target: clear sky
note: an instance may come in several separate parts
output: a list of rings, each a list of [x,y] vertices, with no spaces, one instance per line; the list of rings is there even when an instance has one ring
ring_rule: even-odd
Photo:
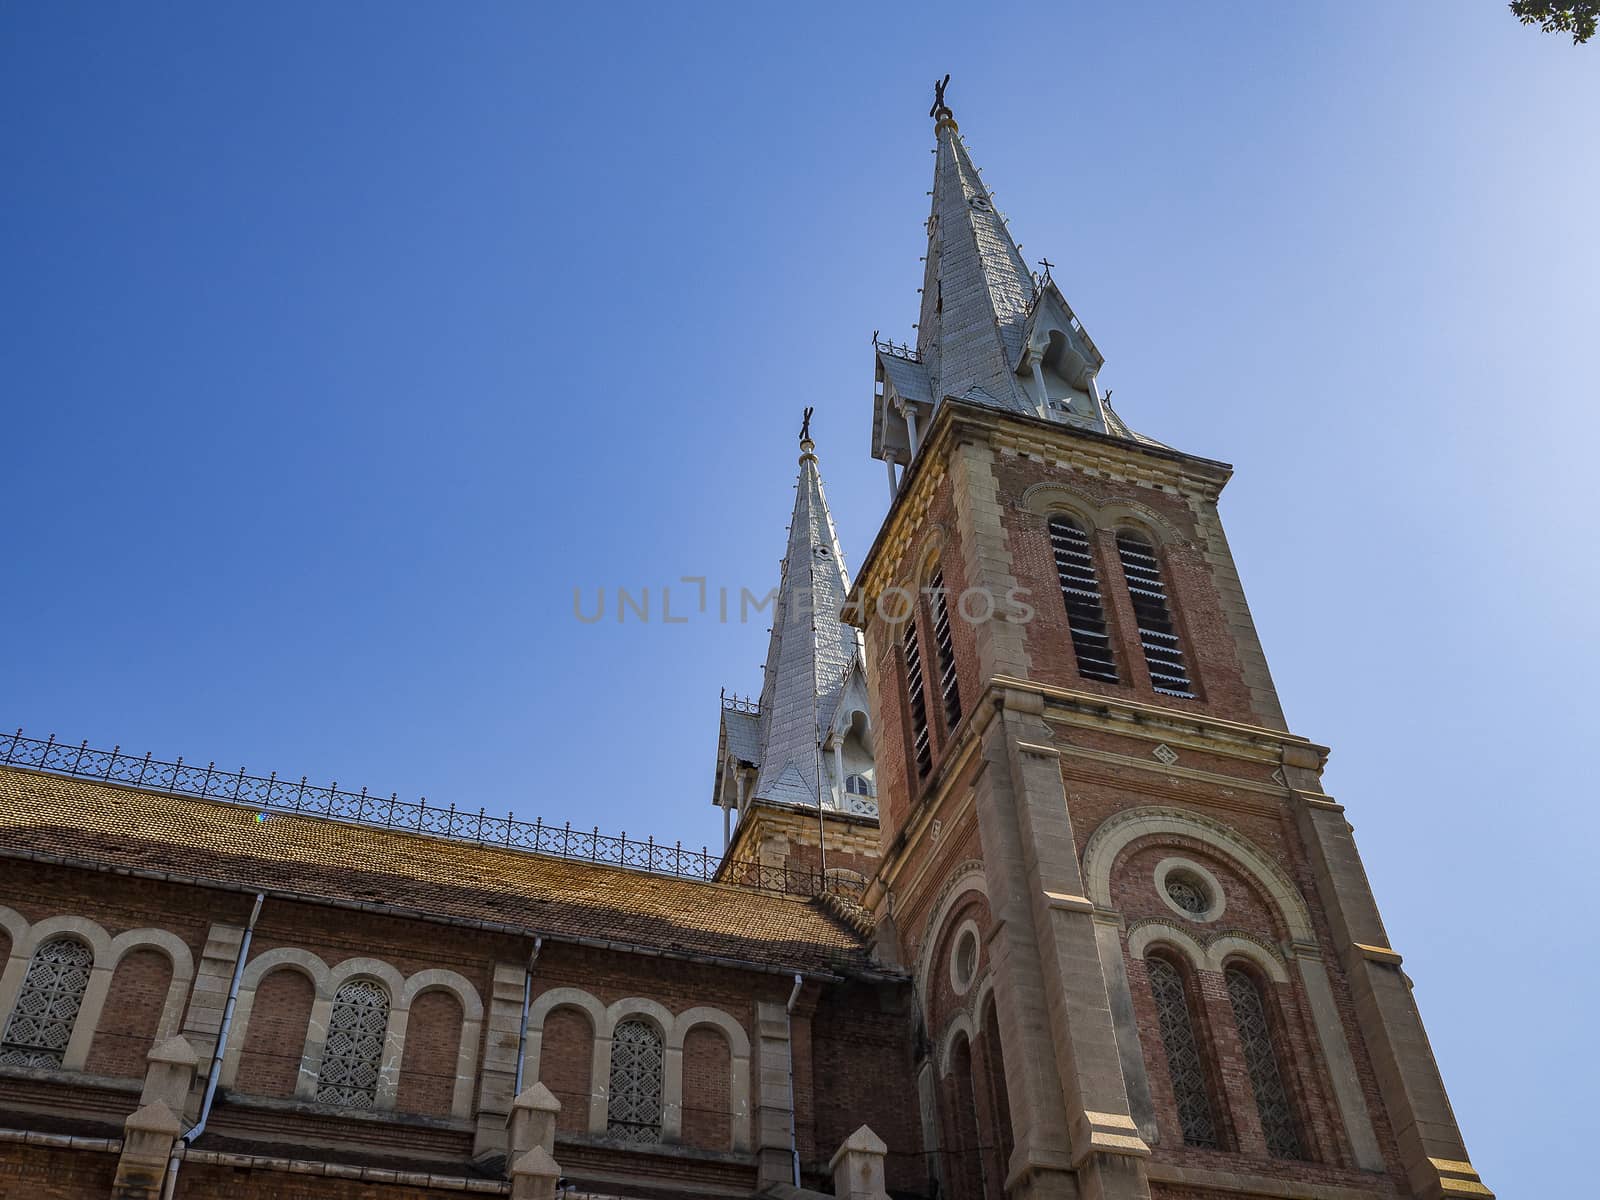
[[[931,170],[930,80],[951,71],[950,102],[1028,257],[1044,256],[1108,360],[1103,377],[1125,419],[1169,444],[1237,464],[1223,513],[1293,729],[1335,748],[1326,782],[1349,808],[1394,944],[1404,955],[1475,1160],[1502,1196],[1553,1194],[1590,1136],[1595,1036],[1595,561],[1600,51],[1518,26],[1500,0],[1364,3],[808,6],[253,4],[0,6],[0,495],[6,515],[0,721],[71,739],[696,842],[721,838],[710,797],[719,687],[756,692],[768,622],[660,624],[659,589],[687,575],[762,592],[774,582],[792,496],[799,410],[813,404],[823,471],[847,557],[859,564],[887,504],[882,466],[869,456],[872,330],[911,337]],[[579,624],[572,597],[650,587],[656,620]]]

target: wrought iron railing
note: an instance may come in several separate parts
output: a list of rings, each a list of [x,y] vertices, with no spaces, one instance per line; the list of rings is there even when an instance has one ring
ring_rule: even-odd
[[[695,880],[717,879],[724,860],[707,849],[603,833],[596,827],[590,830],[503,815],[416,800],[339,789],[337,782],[322,785],[282,778],[219,770],[214,762],[204,765],[123,754],[118,746],[109,751],[24,735],[22,729],[0,736],[0,763],[67,776],[98,780],[150,791],[233,803],[264,812],[281,812],[328,818],[369,827],[412,832],[478,845],[493,846]],[[833,893],[852,899],[861,891],[852,881],[823,876],[815,870],[733,860],[722,869],[720,878],[760,890],[805,896]]]

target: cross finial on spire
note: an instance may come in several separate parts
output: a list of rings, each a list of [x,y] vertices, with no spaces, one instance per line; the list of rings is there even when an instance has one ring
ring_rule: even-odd
[[[811,441],[810,431],[809,427],[814,408],[809,406],[804,409],[802,426],[800,433],[800,441]]]
[[[928,116],[935,119],[938,128],[942,128],[947,122],[953,130],[955,126],[952,111],[945,102],[945,92],[951,76],[947,73],[942,80],[935,82],[935,99]]]

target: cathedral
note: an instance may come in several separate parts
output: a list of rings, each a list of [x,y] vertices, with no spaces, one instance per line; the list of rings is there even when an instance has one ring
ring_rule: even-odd
[[[1289,730],[1218,513],[1230,466],[1171,447],[1125,424],[1099,383],[1102,355],[1055,279],[1028,269],[941,90],[932,115],[936,157],[916,345],[875,340],[870,452],[886,465],[889,511],[853,577],[834,528],[807,414],[767,661],[750,698],[722,694],[710,799],[723,815],[721,854],[504,816],[15,735],[0,736],[0,1199],[448,1200],[457,1197],[1183,1200],[1493,1197],[1471,1164],[1397,950],[1388,940],[1341,802],[1320,786],[1327,749]]]

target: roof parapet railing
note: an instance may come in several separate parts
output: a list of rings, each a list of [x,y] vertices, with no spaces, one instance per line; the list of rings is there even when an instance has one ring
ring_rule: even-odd
[[[336,782],[318,786],[302,776],[298,781],[218,769],[213,761],[202,767],[179,759],[168,761],[122,753],[119,745],[108,751],[58,741],[53,734],[45,739],[30,738],[21,729],[0,735],[0,764],[64,776],[94,780],[150,792],[189,796],[243,806],[263,817],[276,813],[325,818],[365,827],[404,831],[459,842],[625,868],[674,878],[703,881],[721,879],[768,892],[811,897],[834,891],[851,898],[862,891],[851,882],[827,878],[809,868],[770,867],[757,862],[727,861],[707,849],[611,834],[592,829],[517,819],[512,811],[502,815],[430,803],[424,797],[414,801],[340,789]]]

